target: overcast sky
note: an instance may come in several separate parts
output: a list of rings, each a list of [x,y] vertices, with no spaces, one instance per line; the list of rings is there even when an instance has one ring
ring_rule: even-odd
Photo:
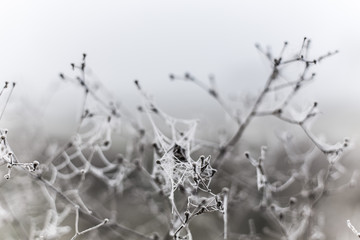
[[[58,77],[59,72],[71,73],[69,62],[79,61],[83,52],[88,53],[88,65],[102,82],[120,99],[130,106],[136,105],[138,95],[133,84],[133,79],[139,79],[144,87],[155,96],[158,101],[180,108],[188,108],[192,111],[209,100],[208,96],[189,83],[168,81],[169,72],[182,73],[189,71],[205,81],[209,73],[216,74],[219,89],[225,93],[238,92],[246,92],[255,93],[264,82],[269,71],[268,64],[254,47],[255,42],[271,46],[274,51],[279,51],[284,41],[290,41],[290,49],[297,51],[304,36],[312,38],[314,55],[338,49],[340,54],[330,59],[317,68],[318,80],[304,91],[311,101],[316,100],[325,105],[357,106],[360,110],[360,13],[360,5],[358,1],[303,0],[299,1],[240,0],[232,1],[216,0],[149,1],[127,0],[115,1],[65,0],[59,1],[41,0],[1,0],[0,5],[0,81],[14,81],[18,83],[14,98],[35,99],[44,99],[49,95],[54,95],[49,103],[66,109],[73,99],[67,95],[76,95],[71,86],[61,83]],[[191,109],[193,101],[201,104]]]

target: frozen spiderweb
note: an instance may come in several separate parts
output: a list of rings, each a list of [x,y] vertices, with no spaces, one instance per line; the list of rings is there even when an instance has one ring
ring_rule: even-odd
[[[91,177],[101,181],[107,188],[111,189],[111,193],[121,193],[124,189],[124,181],[135,168],[135,164],[126,159],[120,154],[110,157],[107,151],[112,147],[113,133],[119,131],[121,124],[120,111],[117,105],[109,98],[109,94],[105,91],[97,84],[91,84],[85,80],[85,74],[84,69],[85,64],[84,62],[78,67],[71,65],[75,68],[79,68],[82,76],[74,79],[60,74],[61,78],[77,83],[79,83],[84,92],[84,99],[80,119],[76,133],[72,137],[64,146],[60,147],[54,144],[47,148],[48,159],[41,167],[41,176],[48,185],[58,189],[64,196],[72,201],[76,206],[76,211],[80,210],[90,215],[94,214],[92,209],[87,206],[87,201],[91,192],[86,191],[92,187],[93,179],[85,180]],[[41,236],[61,235],[65,234],[68,228],[61,226],[63,218],[68,215],[67,206],[60,211],[55,204],[56,198],[56,194],[52,194],[47,188],[43,187],[43,194],[51,206],[43,228],[34,230],[34,239],[41,239]],[[74,238],[83,232],[76,231]]]
[[[210,188],[211,181],[216,172],[211,166],[211,157],[200,156],[197,160],[192,158],[194,151],[199,147],[195,140],[195,134],[198,122],[197,120],[187,120],[174,118],[168,115],[155,106],[151,98],[142,91],[137,83],[145,98],[145,110],[153,128],[154,134],[154,153],[152,177],[160,188],[162,193],[167,196],[171,204],[172,214],[172,227],[169,234],[176,239],[192,239],[192,235],[189,227],[189,223],[194,217],[206,212],[213,212],[218,211],[224,214],[224,222],[226,222],[227,190],[215,195]],[[163,121],[167,127],[167,131],[159,128],[156,123],[153,115],[157,116]],[[181,203],[181,209],[179,206],[181,201],[175,197],[177,191],[185,195],[187,200],[185,206]]]

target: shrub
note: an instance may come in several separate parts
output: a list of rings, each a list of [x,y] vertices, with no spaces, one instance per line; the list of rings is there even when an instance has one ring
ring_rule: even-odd
[[[37,159],[20,159],[12,151],[7,140],[8,130],[1,130],[1,160],[6,169],[2,188],[3,192],[0,206],[2,235],[9,238],[28,239],[129,239],[316,239],[325,239],[324,220],[318,206],[327,195],[355,186],[357,175],[355,171],[348,183],[339,187],[333,183],[347,172],[341,162],[341,158],[351,142],[347,139],[331,145],[311,132],[311,125],[319,112],[317,102],[296,108],[293,99],[304,86],[315,79],[312,67],[338,52],[332,52],[316,58],[309,58],[310,40],[304,38],[299,51],[290,57],[286,55],[287,42],[277,58],[257,44],[257,49],[267,58],[271,66],[271,72],[260,93],[238,113],[216,88],[212,76],[208,85],[190,73],[182,75],[170,74],[170,79],[190,82],[197,85],[219,103],[236,125],[236,131],[223,142],[218,139],[199,139],[195,134],[199,121],[172,117],[162,110],[137,79],[135,83],[143,102],[135,112],[126,109],[114,99],[110,99],[107,90],[87,78],[85,53],[80,64],[70,63],[74,73],[68,75],[61,72],[60,78],[79,87],[83,95],[83,103],[77,129],[72,138],[61,145],[61,140],[45,140]],[[289,125],[302,130],[307,140],[296,139],[288,130],[277,134],[277,148],[248,143],[242,138],[254,119],[273,117]],[[292,72],[293,80],[288,80],[281,74],[294,65],[302,69],[300,73]],[[10,89],[7,82],[1,93],[8,93],[2,115],[15,84]]]

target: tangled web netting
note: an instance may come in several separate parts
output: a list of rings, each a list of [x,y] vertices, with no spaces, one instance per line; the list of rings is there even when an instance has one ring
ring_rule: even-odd
[[[75,79],[61,75],[63,79],[79,83],[84,92],[84,100],[80,120],[76,134],[71,137],[71,140],[61,147],[56,144],[50,145],[46,151],[48,159],[41,167],[39,174],[47,184],[56,188],[66,197],[72,201],[81,210],[91,215],[95,214],[92,209],[87,206],[88,195],[84,193],[95,181],[85,181],[91,176],[98,180],[108,188],[111,193],[115,192],[120,193],[124,191],[124,181],[135,168],[134,164],[120,154],[113,156],[108,156],[107,151],[112,147],[113,133],[119,131],[121,125],[120,110],[118,105],[108,99],[108,93],[97,85],[91,85],[85,81],[84,68],[82,64],[79,68],[84,75]],[[57,205],[54,204],[56,199],[56,194],[51,193],[46,187],[42,187],[43,194],[48,201],[51,208],[41,230],[34,227],[33,239],[51,239],[52,236],[58,237],[69,232],[71,228],[61,226],[62,222],[70,212],[69,206],[65,206],[63,209],[59,210]],[[95,216],[99,216],[97,212]]]
[[[202,147],[200,143],[196,144],[195,136],[198,120],[187,120],[174,118],[168,115],[155,106],[149,97],[143,92],[146,100],[145,109],[154,131],[154,154],[152,176],[164,195],[168,197],[172,207],[172,229],[169,234],[176,239],[193,239],[189,227],[189,221],[194,217],[203,213],[208,212],[218,211],[224,214],[224,221],[226,216],[227,190],[215,195],[210,188],[211,181],[217,170],[211,167],[211,156],[206,157],[202,155],[196,159],[192,159],[193,152]],[[168,125],[169,134],[167,134],[158,127],[153,117],[153,113],[158,116]],[[185,205],[181,201],[182,209],[178,208],[179,202],[175,197],[177,191],[185,195],[187,200]]]
[[[109,105],[108,107],[104,107],[98,96],[95,92],[87,92],[86,101],[84,105],[84,112],[81,117],[81,121],[77,132],[67,144],[60,149],[56,146],[49,150],[51,157],[48,162],[47,169],[47,173],[48,179],[51,184],[57,185],[71,189],[79,189],[84,182],[85,177],[88,173],[99,179],[110,188],[115,188],[119,192],[123,192],[123,180],[134,170],[134,164],[131,163],[120,154],[112,158],[106,156],[106,152],[112,147],[112,134],[120,129],[120,121],[118,111],[114,105]]]

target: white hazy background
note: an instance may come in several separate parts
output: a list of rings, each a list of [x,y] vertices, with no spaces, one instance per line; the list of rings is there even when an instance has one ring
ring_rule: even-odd
[[[208,94],[189,82],[171,82],[168,77],[169,73],[181,74],[188,71],[206,83],[208,74],[215,74],[220,93],[228,94],[239,93],[256,94],[264,83],[269,72],[268,64],[255,48],[255,43],[271,46],[275,53],[279,52],[284,41],[290,42],[289,51],[297,52],[305,36],[311,38],[314,56],[338,49],[339,54],[323,62],[315,68],[317,75],[316,81],[303,90],[302,98],[305,104],[318,101],[323,114],[317,122],[317,131],[327,136],[358,138],[360,102],[360,1],[310,0],[293,1],[247,0],[197,0],[168,1],[152,0],[125,0],[117,1],[63,0],[59,1],[47,0],[0,0],[0,81],[14,81],[18,84],[0,126],[15,129],[34,121],[40,122],[49,134],[71,134],[81,105],[82,91],[71,84],[62,82],[58,77],[59,71],[71,75],[70,63],[80,61],[84,52],[88,54],[87,65],[102,83],[130,110],[142,103],[132,81],[136,78],[166,111],[176,116],[201,118],[206,121],[221,120],[225,113]],[[354,212],[346,211],[335,229],[352,236],[345,224],[345,217],[353,219],[355,224],[360,223]],[[21,111],[15,110],[21,102]]]
[[[32,118],[44,122],[50,132],[59,130],[75,121],[81,102],[81,91],[71,84],[61,82],[57,73],[64,72],[71,75],[70,63],[80,61],[82,53],[88,53],[87,64],[100,81],[113,92],[115,97],[132,110],[141,102],[133,83],[133,79],[139,79],[142,84],[169,113],[186,117],[199,117],[199,110],[209,109],[213,118],[225,115],[216,102],[205,93],[189,82],[171,82],[168,78],[169,73],[183,74],[187,70],[206,83],[208,74],[215,74],[219,91],[224,94],[245,93],[256,94],[265,81],[269,70],[268,64],[254,46],[255,42],[270,47],[277,53],[285,40],[290,43],[289,52],[298,50],[304,36],[312,39],[314,57],[337,49],[341,53],[316,66],[317,80],[303,91],[305,102],[319,101],[325,119],[331,120],[329,133],[340,132],[342,136],[357,137],[360,105],[360,18],[360,3],[356,1],[303,1],[219,1],[161,1],[157,0],[147,1],[130,0],[114,1],[107,0],[101,1],[78,0],[74,1],[22,0],[1,0],[0,5],[0,81],[17,81],[12,102],[21,102],[28,111],[28,116],[19,116],[18,122],[25,118]],[[5,117],[7,125],[14,123],[13,117],[9,112]]]
[[[175,85],[168,81],[168,72],[181,73],[188,71],[205,80],[208,74],[212,73],[217,76],[219,88],[225,90],[255,90],[263,84],[268,70],[266,63],[254,48],[255,43],[271,46],[276,52],[281,48],[283,41],[289,41],[293,49],[298,49],[304,36],[312,38],[314,53],[323,53],[338,49],[340,54],[322,64],[318,80],[311,88],[311,95],[316,97],[319,102],[358,102],[359,98],[360,30],[358,26],[360,19],[360,3],[356,1],[234,1],[137,1],[92,1],[86,0],[64,1],[36,1],[1,0],[0,5],[0,79],[19,82],[17,92],[32,98],[43,94],[50,83],[58,81],[58,72],[70,70],[69,63],[79,61],[83,52],[88,54],[88,64],[100,79],[123,99],[131,98],[136,92],[133,86],[133,79],[138,79],[155,95],[173,96],[179,89],[180,84]]]
[[[88,65],[103,83],[124,103],[132,107],[139,103],[133,80],[138,78],[146,89],[154,95],[159,102],[169,103],[184,111],[187,117],[209,102],[209,97],[190,83],[170,82],[167,75],[171,72],[181,74],[188,71],[206,82],[208,74],[215,74],[220,91],[224,93],[242,92],[255,93],[263,84],[269,71],[268,64],[254,47],[255,42],[272,47],[275,53],[279,51],[284,41],[289,41],[292,50],[297,51],[304,36],[313,39],[313,54],[321,54],[338,49],[340,54],[324,62],[317,68],[318,79],[304,91],[311,101],[317,100],[322,106],[337,106],[337,109],[352,110],[347,114],[355,115],[360,108],[360,29],[358,25],[360,21],[360,3],[356,1],[270,1],[266,0],[262,1],[161,1],[157,0],[147,1],[130,0],[114,1],[107,0],[101,1],[78,0],[74,1],[22,0],[1,0],[0,5],[0,81],[17,81],[14,98],[22,98],[26,103],[46,100],[50,106],[57,105],[56,111],[76,109],[73,98],[78,92],[72,91],[73,85],[59,83],[58,72],[70,73],[70,62],[80,61],[82,52],[88,53]],[[55,115],[54,108],[50,107],[45,113],[49,116]],[[216,103],[210,101],[210,108],[218,107]],[[46,98],[52,94],[51,100]],[[59,123],[68,118],[64,117]]]

